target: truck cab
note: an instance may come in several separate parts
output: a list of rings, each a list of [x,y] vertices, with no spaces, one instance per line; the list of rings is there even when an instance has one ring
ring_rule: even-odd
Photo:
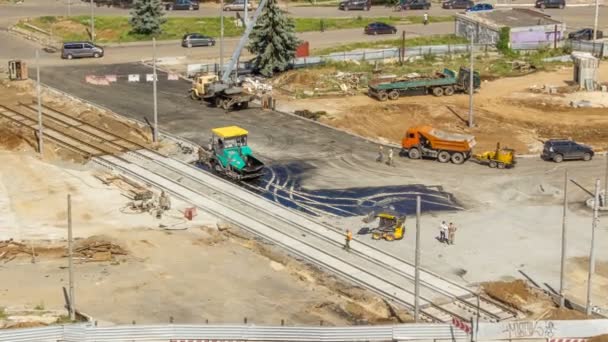
[[[465,93],[469,93],[470,75],[470,69],[465,67],[461,67],[458,73],[457,85],[460,85]],[[474,91],[479,89],[481,84],[480,76],[478,72],[474,71],[473,78],[473,85]]]

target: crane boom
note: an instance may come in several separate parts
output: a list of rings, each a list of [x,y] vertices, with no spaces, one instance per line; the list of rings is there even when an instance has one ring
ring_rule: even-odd
[[[267,0],[261,0],[258,8],[257,8],[253,18],[251,21],[244,21],[248,23],[246,29],[233,53],[227,69],[225,69],[222,75],[221,81],[228,84],[230,76],[234,69],[236,65],[238,59],[244,46],[247,41],[250,34],[263,8],[266,4]]]

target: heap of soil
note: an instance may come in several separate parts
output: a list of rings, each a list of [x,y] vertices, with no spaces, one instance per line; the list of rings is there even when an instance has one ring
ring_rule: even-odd
[[[595,336],[589,339],[588,342],[608,342],[608,334],[605,334],[601,335]]]
[[[554,308],[542,319],[553,320],[579,320],[590,319],[587,315],[583,313],[578,311],[565,308]]]
[[[504,281],[482,283],[482,285],[486,294],[492,298],[504,303],[512,306],[519,310],[524,311],[524,307],[533,299],[538,295],[531,290],[524,280],[519,279],[517,280],[508,282]]]

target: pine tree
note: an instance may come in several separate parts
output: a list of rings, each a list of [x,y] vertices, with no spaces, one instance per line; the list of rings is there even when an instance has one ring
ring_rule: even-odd
[[[270,76],[277,71],[284,71],[294,57],[296,48],[300,43],[295,34],[295,26],[292,19],[288,18],[286,14],[280,9],[276,0],[268,0],[267,4],[260,14],[249,38],[250,42],[248,48],[249,51],[257,56],[254,66],[254,69],[259,71],[263,75]]]
[[[132,28],[133,33],[150,35],[151,34],[157,34],[162,31],[161,26],[166,20],[162,2],[161,0],[134,0],[133,7],[130,13],[131,17],[129,21]]]

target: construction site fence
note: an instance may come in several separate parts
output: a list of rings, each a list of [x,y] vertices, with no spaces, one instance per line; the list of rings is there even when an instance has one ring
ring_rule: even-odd
[[[539,42],[511,43],[511,49],[518,51],[535,51],[543,49],[562,48],[569,48],[573,51],[588,52],[597,57],[602,58],[608,55],[608,45],[603,41],[599,41],[569,40],[561,40],[556,42],[544,41]]]
[[[560,339],[585,338],[608,333],[608,320],[604,319],[590,320],[554,321],[550,320],[538,321],[518,321],[495,323],[476,323],[472,320],[471,325],[460,321],[460,327],[450,324],[409,324],[370,326],[328,327],[259,326],[255,325],[130,325],[99,327],[91,323],[30,328],[0,330],[0,342],[45,342],[49,341],[80,342],[155,341],[171,342],[184,341],[293,341],[397,341],[404,340],[435,341],[439,340],[452,341],[477,341],[531,339],[545,340],[554,342]],[[470,331],[474,336],[464,331]]]
[[[398,48],[341,52],[332,53],[327,55],[294,58],[291,63],[293,68],[303,68],[320,65],[327,62],[360,61],[378,61],[407,59],[431,56],[457,54],[464,54],[470,51],[472,45],[466,44],[451,44],[447,45],[434,45]],[[218,64],[189,64],[187,67],[187,75],[190,77],[202,72],[210,72],[217,73],[224,69]],[[496,48],[490,44],[477,44],[472,47],[477,52],[487,52]],[[251,68],[251,63],[245,62],[239,63],[239,73],[248,73]],[[228,63],[223,66],[227,67]]]

